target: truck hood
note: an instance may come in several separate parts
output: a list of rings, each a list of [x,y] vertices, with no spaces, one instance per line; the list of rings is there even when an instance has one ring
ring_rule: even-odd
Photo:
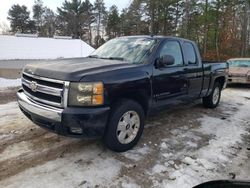
[[[246,75],[250,74],[250,67],[229,67],[229,75],[231,75],[235,76],[233,75],[238,76],[248,76]]]
[[[134,64],[130,64],[124,61],[112,60],[101,59],[91,58],[75,58],[73,59],[52,60],[42,62],[38,64],[30,64],[25,66],[23,71],[26,73],[38,76],[55,79],[67,81],[80,81],[82,77],[86,75],[109,71],[126,68],[135,66]]]

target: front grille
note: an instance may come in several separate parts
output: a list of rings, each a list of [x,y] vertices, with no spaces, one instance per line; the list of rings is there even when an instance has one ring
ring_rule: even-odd
[[[45,78],[32,75],[25,73],[23,73],[22,78],[22,86],[25,93],[25,94],[33,100],[44,104],[62,108],[66,102],[64,99],[64,97],[67,87],[66,88],[67,82],[63,81]]]
[[[59,88],[59,89],[63,88],[63,82],[61,83],[59,83],[60,81],[58,83],[45,81],[45,80],[38,79],[34,77],[33,78],[30,74],[29,76],[24,73],[23,76],[23,78],[29,81],[35,81],[43,85],[49,86],[52,87]]]

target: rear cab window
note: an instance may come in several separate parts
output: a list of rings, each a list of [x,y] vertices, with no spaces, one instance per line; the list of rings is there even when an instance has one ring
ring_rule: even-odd
[[[197,55],[196,54],[195,49],[192,43],[188,42],[184,42],[183,45],[183,49],[185,57],[186,64],[191,66],[194,65],[198,65]]]

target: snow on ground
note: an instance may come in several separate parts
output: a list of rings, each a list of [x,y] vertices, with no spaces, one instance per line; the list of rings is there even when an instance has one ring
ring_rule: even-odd
[[[145,146],[136,150],[132,150],[134,149],[128,151],[122,154],[127,158],[135,161],[138,161],[142,159],[144,155],[147,155],[145,154],[149,153],[149,147]]]
[[[6,187],[12,187],[14,188],[19,187],[31,188],[56,187],[84,187],[96,185],[109,185],[119,172],[121,167],[121,163],[113,158],[105,158],[98,157],[98,151],[94,148],[90,147],[90,148],[80,153],[75,153],[75,155],[71,155],[65,156],[67,160],[60,158],[56,159],[38,167],[30,169],[19,175],[13,178],[13,182],[9,185],[2,184]]]
[[[250,139],[249,131],[250,127],[250,90],[230,88],[223,92],[221,105],[216,109],[206,109],[199,105],[185,107],[169,112],[164,112],[148,120],[142,139],[134,149],[124,153],[115,153],[108,150],[98,141],[85,141],[57,136],[34,125],[21,114],[15,102],[0,106],[0,187],[12,188],[17,187],[33,187],[37,188],[44,187],[119,187],[130,188],[145,187],[188,188],[206,181],[220,179],[231,179],[234,173],[237,179],[243,179],[249,176],[250,170],[249,154],[247,149],[249,145],[244,138]]]
[[[1,78],[0,76],[0,89],[2,89],[10,87],[16,87],[21,86],[21,79],[9,79]]]
[[[175,187],[189,188],[208,180],[227,179],[229,174],[222,174],[223,169],[228,168],[228,166],[232,165],[232,156],[237,156],[237,151],[234,150],[233,147],[237,148],[240,143],[243,143],[242,135],[249,135],[250,122],[249,107],[250,103],[248,101],[246,106],[242,104],[247,101],[243,97],[250,97],[249,91],[245,92],[238,92],[232,91],[233,95],[223,95],[223,101],[231,101],[230,105],[234,108],[239,107],[238,111],[235,113],[231,112],[230,117],[226,118],[210,117],[212,116],[205,115],[197,121],[201,123],[200,127],[194,129],[187,132],[180,130],[175,130],[174,136],[189,137],[190,133],[201,135],[212,135],[213,139],[209,140],[208,145],[196,150],[191,149],[190,151],[181,151],[174,156],[168,156],[166,157],[169,161],[163,165],[156,164],[152,170],[155,176],[166,172],[170,177],[161,183],[155,180],[155,186],[158,187],[177,188]],[[172,147],[170,143],[162,142],[162,149],[168,150]],[[178,165],[173,162],[173,161],[179,158],[182,162]],[[243,161],[248,159],[246,156],[239,160]],[[175,138],[164,139],[162,139],[165,141],[173,140]],[[172,161],[173,168],[168,168]],[[179,144],[177,139],[176,148]],[[195,144],[190,147],[197,147]],[[231,170],[235,170],[233,165]],[[197,139],[196,135],[193,140]],[[229,104],[225,104],[226,107]],[[165,157],[163,161],[166,161]]]

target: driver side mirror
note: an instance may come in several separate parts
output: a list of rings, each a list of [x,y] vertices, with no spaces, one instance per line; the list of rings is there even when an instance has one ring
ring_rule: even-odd
[[[166,66],[174,65],[175,61],[175,58],[171,55],[165,55],[161,57],[156,59],[156,64],[155,62],[156,68],[168,67]]]

